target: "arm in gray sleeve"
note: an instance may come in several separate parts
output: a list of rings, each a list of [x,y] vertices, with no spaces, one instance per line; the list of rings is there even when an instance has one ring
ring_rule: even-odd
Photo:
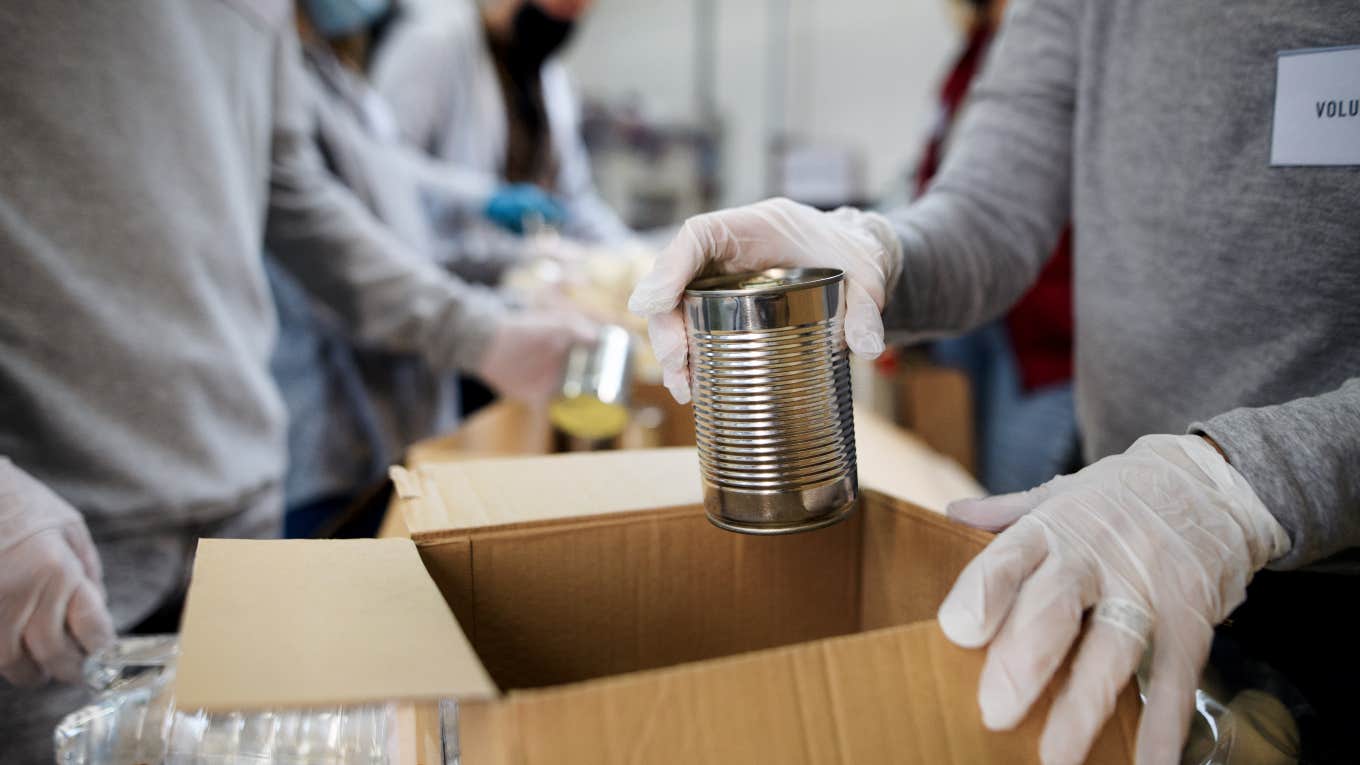
[[[1230,462],[1249,482],[1263,502],[1289,534],[1293,544],[1287,556],[1271,563],[1271,568],[1288,569],[1311,564],[1360,545],[1360,425],[1360,378],[1352,378],[1332,392],[1275,406],[1236,409],[1191,427],[1191,432],[1210,436],[1222,449]]]
[[[295,36],[290,30],[283,38],[275,61],[276,81],[266,245],[279,263],[343,318],[360,341],[393,350],[422,353],[435,368],[474,370],[505,308],[495,293],[462,283],[405,246],[389,233],[346,188],[330,176],[313,143],[311,127],[315,112],[307,105],[308,91]]]
[[[441,237],[435,244],[434,254],[439,263],[461,279],[474,284],[498,285],[508,270],[532,259],[534,252],[531,239],[504,231],[493,225],[478,221],[469,221],[465,225],[440,231]]]
[[[1074,98],[1077,73],[1076,30],[1080,4],[1071,0],[1018,0],[1012,3],[982,77],[972,88],[969,102],[940,173],[921,200],[889,216],[902,241],[905,256],[902,275],[888,301],[884,325],[891,330],[906,330],[912,338],[925,338],[969,329],[997,316],[1015,302],[1034,281],[1070,217]]]
[[[402,166],[416,185],[433,238],[431,254],[439,264],[463,280],[475,284],[496,285],[508,269],[527,260],[531,254],[528,238],[501,229],[488,221],[485,215],[486,205],[498,185],[497,179],[483,173],[427,157],[397,145],[392,153],[393,160]]]
[[[453,216],[481,221],[488,202],[501,184],[494,176],[451,163],[438,160],[403,145],[390,147],[391,158],[401,171],[415,183],[427,208],[434,220]]]

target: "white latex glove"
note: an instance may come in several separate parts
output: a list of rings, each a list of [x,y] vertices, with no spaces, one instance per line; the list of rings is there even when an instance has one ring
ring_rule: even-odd
[[[567,352],[574,343],[589,341],[595,337],[597,327],[579,314],[564,312],[527,311],[509,314],[498,326],[477,368],[477,375],[498,393],[512,399],[535,401],[544,399],[559,385]]]
[[[947,637],[963,647],[991,644],[980,680],[979,700],[984,722],[991,729],[1011,729],[1021,721],[1081,633],[1083,612],[1096,607],[1065,684],[1054,701],[1040,743],[1041,759],[1049,765],[1081,762],[1151,641],[1150,675],[1137,740],[1137,763],[1178,763],[1192,713],[1194,693],[1211,645],[1213,628],[1244,600],[1246,585],[1257,570],[1289,550],[1289,538],[1244,479],[1206,440],[1198,436],[1153,435],[1139,439],[1129,450],[1026,492],[950,504],[949,515],[972,526],[1005,531],[965,568],[939,610],[939,622]]]
[[[41,685],[52,677],[65,682],[80,682],[83,658],[111,643],[115,634],[105,602],[99,558],[82,518],[74,508],[8,460],[0,456],[0,675],[16,686]]]
[[[702,275],[756,271],[776,267],[833,267],[846,273],[845,339],[851,351],[870,359],[884,351],[882,312],[885,299],[901,272],[902,248],[889,222],[879,215],[844,207],[828,214],[783,198],[692,217],[657,259],[653,270],[638,282],[629,300],[629,310],[649,317],[649,333],[656,357],[663,368],[663,382],[680,404],[690,400],[687,364],[687,342],[682,314],[677,307],[689,282]]]

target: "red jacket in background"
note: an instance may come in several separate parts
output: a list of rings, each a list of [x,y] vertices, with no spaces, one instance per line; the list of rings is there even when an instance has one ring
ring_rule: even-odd
[[[1029,389],[1069,381],[1072,376],[1073,337],[1071,231],[1070,225],[1064,231],[1050,259],[1040,273],[1035,283],[1005,317],[1024,388]],[[973,80],[980,69],[993,36],[993,30],[988,23],[978,23],[970,34],[966,46],[942,84],[940,95],[941,115],[932,131],[916,173],[917,194],[923,193],[936,173],[943,158],[946,143]]]

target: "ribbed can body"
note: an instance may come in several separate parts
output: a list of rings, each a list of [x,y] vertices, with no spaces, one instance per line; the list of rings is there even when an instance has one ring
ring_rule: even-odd
[[[848,357],[839,335],[844,303],[843,274],[835,269],[776,269],[762,272],[700,279],[689,286],[684,300],[696,434],[708,516],[719,527],[747,533],[772,534],[801,531],[833,524],[852,511],[857,493],[854,428]]]

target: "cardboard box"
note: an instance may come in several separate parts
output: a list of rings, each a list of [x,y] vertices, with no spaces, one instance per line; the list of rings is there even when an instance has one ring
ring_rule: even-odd
[[[977,471],[973,408],[970,383],[966,375],[959,370],[926,364],[907,365],[896,379],[897,397],[897,422],[920,436],[931,448],[953,459],[970,472]]]
[[[750,537],[719,531],[704,519],[693,450],[668,449],[426,464],[394,474],[411,540],[203,542],[188,601],[177,692],[181,704],[215,709],[460,696],[461,761],[475,765],[535,765],[539,763],[1035,763],[1046,699],[1016,732],[988,733],[981,726],[975,693],[983,654],[950,645],[930,619],[956,574],[989,538],[884,491],[904,479],[875,458],[861,465],[862,507],[848,521],[828,529],[784,537]],[[1095,746],[1091,762],[1131,762],[1137,709],[1129,691]]]

